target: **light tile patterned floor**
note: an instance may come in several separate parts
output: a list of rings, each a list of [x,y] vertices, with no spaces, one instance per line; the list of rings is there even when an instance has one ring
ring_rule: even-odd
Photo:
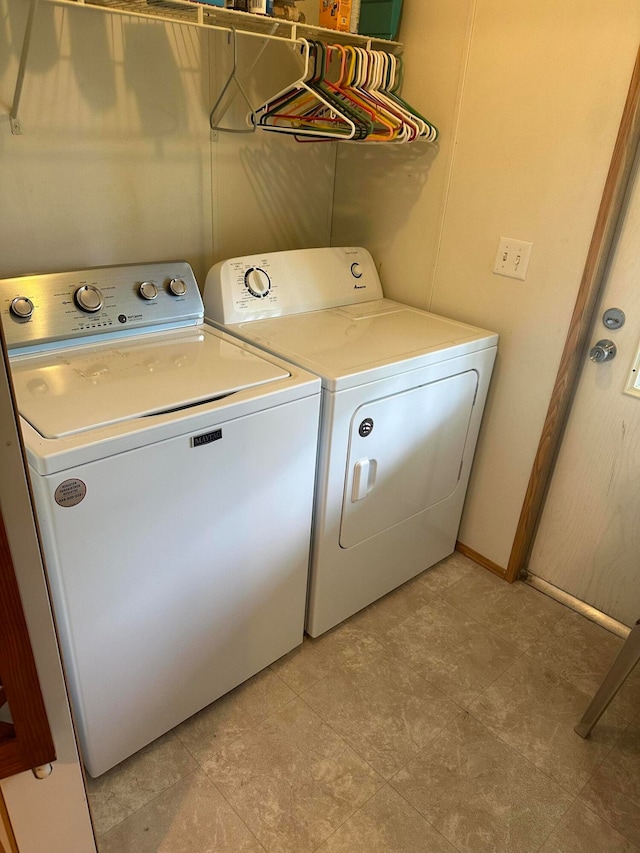
[[[97,780],[88,782],[100,853],[206,853],[254,851],[273,853],[482,853],[640,853],[640,671],[633,674],[589,739],[583,741],[572,730],[623,641],[522,583],[510,586],[457,553],[322,637],[306,640],[301,647]]]

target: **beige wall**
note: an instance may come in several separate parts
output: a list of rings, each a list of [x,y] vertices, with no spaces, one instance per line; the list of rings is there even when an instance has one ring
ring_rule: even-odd
[[[511,0],[483,0],[446,4],[406,0],[401,36],[408,48],[406,92],[443,130],[438,157],[423,179],[428,155],[388,153],[387,184],[380,154],[368,155],[378,166],[371,181],[367,162],[345,149],[339,159],[333,240],[365,243],[378,258],[387,294],[501,333],[499,354],[460,533],[460,541],[502,566],[506,566],[588,247],[640,38],[640,8],[635,0]],[[500,234],[535,243],[526,282],[493,275],[492,269]],[[455,56],[461,58],[463,81],[457,125],[450,97],[441,102],[433,92],[454,90]],[[408,167],[414,156],[423,168],[415,173]],[[471,31],[465,31],[465,12],[472,17]],[[404,208],[401,218],[394,215],[397,204]],[[438,208],[444,204],[444,216],[438,221]]]
[[[187,26],[172,25],[41,3],[38,11],[20,111],[23,136],[12,136],[8,121],[28,4],[22,0],[0,0],[0,276],[136,261],[183,258],[191,262],[201,284],[212,261],[234,254],[329,244],[335,146],[302,146],[287,138],[258,133],[252,136],[210,135],[208,114],[230,66],[231,48],[226,36]],[[270,48],[257,72],[264,86],[250,93],[254,98],[271,92],[282,76],[269,77],[264,69],[288,69],[290,48]],[[252,59],[256,40],[238,38],[241,69]],[[248,110],[234,107],[228,117],[236,127],[243,124]]]
[[[20,112],[23,136],[11,135],[7,115],[0,116],[0,275],[139,261],[187,257],[201,274],[211,256],[211,159],[207,119],[208,87],[207,38],[195,29],[161,25],[84,10],[65,9],[42,2],[38,11]],[[11,103],[27,3],[16,0],[4,0],[0,17],[0,56],[4,57],[0,89],[2,104]]]
[[[405,80],[402,95],[439,128],[439,144],[389,145],[373,145],[366,147],[345,143],[339,145],[332,239],[334,245],[364,245],[373,253],[380,270],[386,294],[422,308],[430,307],[437,252],[467,54],[471,0],[405,0],[401,36],[404,41]]]

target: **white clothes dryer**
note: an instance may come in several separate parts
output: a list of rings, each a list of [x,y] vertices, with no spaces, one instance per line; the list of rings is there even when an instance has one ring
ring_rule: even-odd
[[[232,259],[214,265],[207,277],[204,295],[206,317],[219,328],[322,377],[321,424],[306,631],[316,637],[453,552],[497,346],[496,334],[385,299],[373,258],[363,248],[326,248],[273,253]]]
[[[190,266],[184,261],[22,277],[0,281],[0,307],[44,550],[50,590],[84,762],[90,775],[98,776],[300,644],[303,636],[320,395],[318,378],[204,324],[202,301]]]

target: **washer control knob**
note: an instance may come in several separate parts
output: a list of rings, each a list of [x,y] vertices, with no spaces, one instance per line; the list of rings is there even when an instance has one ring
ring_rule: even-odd
[[[20,296],[13,299],[10,305],[10,312],[16,317],[20,319],[28,319],[32,316],[34,308],[33,304],[29,298]]]
[[[271,283],[269,277],[265,271],[259,268],[250,268],[245,274],[244,279],[245,285],[252,296],[259,298],[263,298],[267,296],[271,289]]]
[[[351,273],[353,277],[357,279],[361,278],[363,274],[361,266],[358,262],[354,262],[351,266]]]
[[[138,292],[141,297],[146,300],[152,300],[156,299],[158,294],[158,290],[156,286],[153,282],[149,281],[144,281],[139,285]]]
[[[88,313],[94,313],[100,311],[104,304],[103,295],[99,289],[92,285],[83,285],[76,289],[73,297],[78,308]]]
[[[169,289],[171,293],[175,296],[180,297],[185,295],[187,291],[187,285],[182,279],[178,278],[170,279],[169,285]]]

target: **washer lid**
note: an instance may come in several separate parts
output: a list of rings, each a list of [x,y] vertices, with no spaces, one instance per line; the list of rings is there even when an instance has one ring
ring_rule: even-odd
[[[20,414],[45,438],[58,438],[91,430],[114,423],[177,410],[230,395],[242,390],[287,378],[289,373],[226,339],[209,327],[202,326],[183,330],[142,336],[116,343],[80,347],[12,360],[12,375]]]
[[[323,377],[325,387],[337,390],[465,354],[495,345],[498,339],[495,333],[484,330],[385,299],[365,303],[232,325],[228,330]]]

